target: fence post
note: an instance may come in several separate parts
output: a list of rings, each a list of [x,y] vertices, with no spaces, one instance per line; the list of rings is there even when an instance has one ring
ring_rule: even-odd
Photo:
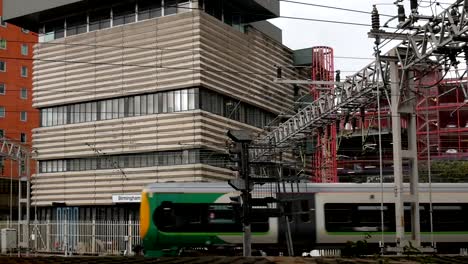
[[[128,255],[133,255],[133,236],[132,232],[133,227],[132,216],[130,213],[129,217],[128,226],[128,247],[127,249]]]
[[[46,221],[46,250],[47,252],[51,252],[50,244],[51,238],[51,234],[50,221],[48,218]]]
[[[92,235],[91,246],[91,250],[92,254],[95,254],[96,252],[96,222],[94,218],[92,221]]]
[[[34,222],[34,251],[37,252],[38,250],[38,223],[37,218]]]

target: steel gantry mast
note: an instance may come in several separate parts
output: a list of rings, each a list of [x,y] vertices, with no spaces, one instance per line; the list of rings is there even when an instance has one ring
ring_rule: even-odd
[[[18,187],[18,227],[17,231],[18,247],[27,249],[27,253],[29,253],[29,237],[30,231],[29,227],[30,221],[30,164],[31,154],[29,149],[15,141],[2,137],[0,139],[0,156],[16,161],[18,164],[19,180]],[[18,250],[18,254],[20,254],[22,250]],[[22,187],[26,184],[25,188]],[[22,192],[25,190],[26,193]]]
[[[306,137],[311,130],[315,133],[345,118],[345,116],[359,113],[360,109],[376,104],[377,91],[386,97],[391,108],[394,170],[394,195],[396,226],[395,248],[389,250],[400,252],[411,242],[413,246],[420,248],[421,244],[420,234],[417,153],[416,128],[416,115],[415,110],[417,94],[414,83],[415,79],[414,72],[431,72],[443,66],[453,67],[458,73],[457,58],[461,55],[468,59],[468,15],[468,0],[457,0],[448,8],[436,16],[420,16],[412,4],[412,12],[408,19],[403,14],[400,26],[404,33],[391,33],[380,30],[380,22],[373,16],[373,28],[368,36],[379,39],[403,40],[400,44],[383,55],[376,51],[376,60],[342,82],[275,79],[279,83],[321,85],[335,85],[333,92],[322,94],[297,112],[291,118],[255,139],[253,144],[270,147],[251,149],[251,156],[255,161],[267,158],[275,148],[284,148],[289,146],[291,142],[302,136]],[[411,205],[411,238],[405,237],[404,203]],[[409,189],[403,189],[403,160],[408,161],[412,168],[409,175]],[[407,133],[408,137],[408,146],[402,146],[402,137],[401,122],[404,118],[408,123]],[[460,88],[465,96],[465,102],[468,102],[467,86],[461,85]],[[426,24],[420,26],[416,24],[425,20]],[[458,76],[463,77],[465,73]]]

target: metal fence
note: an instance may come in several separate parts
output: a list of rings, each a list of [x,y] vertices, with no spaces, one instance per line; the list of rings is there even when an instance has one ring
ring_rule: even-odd
[[[30,232],[29,247],[27,251],[41,253],[51,253],[69,255],[73,254],[80,255],[133,255],[135,246],[141,245],[141,240],[139,234],[139,221],[35,221],[31,221],[29,228]],[[14,223],[0,222],[0,228],[4,228],[9,227],[18,230],[24,230],[24,228],[19,228],[18,223]],[[19,237],[25,234],[18,234]]]

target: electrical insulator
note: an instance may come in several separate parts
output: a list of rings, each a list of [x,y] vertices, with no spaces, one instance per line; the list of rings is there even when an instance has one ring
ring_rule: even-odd
[[[450,52],[448,55],[448,57],[450,60],[452,66],[456,66],[458,63],[457,59],[456,58],[457,54],[454,52]]]
[[[411,12],[413,13],[417,13],[418,7],[418,0],[410,0],[410,4]]]
[[[404,6],[402,5],[398,5],[398,20],[400,23],[405,22],[406,18]]]
[[[363,127],[365,120],[365,109],[366,108],[362,107],[360,109],[361,120],[362,124],[361,124]]]
[[[465,45],[463,48],[463,50],[465,62],[466,64],[468,69],[468,46]]]
[[[380,17],[378,11],[376,7],[376,5],[374,5],[371,13],[372,29],[372,30],[377,31],[379,30],[380,26]]]

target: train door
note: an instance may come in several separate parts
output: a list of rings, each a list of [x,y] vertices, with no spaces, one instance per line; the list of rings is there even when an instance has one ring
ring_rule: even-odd
[[[283,217],[280,219],[279,238],[282,244],[287,245],[288,229],[289,228],[295,254],[300,254],[299,250],[311,250],[316,240],[315,227],[315,207],[314,194],[283,194],[282,196],[285,201],[284,205],[284,210],[287,220]]]

